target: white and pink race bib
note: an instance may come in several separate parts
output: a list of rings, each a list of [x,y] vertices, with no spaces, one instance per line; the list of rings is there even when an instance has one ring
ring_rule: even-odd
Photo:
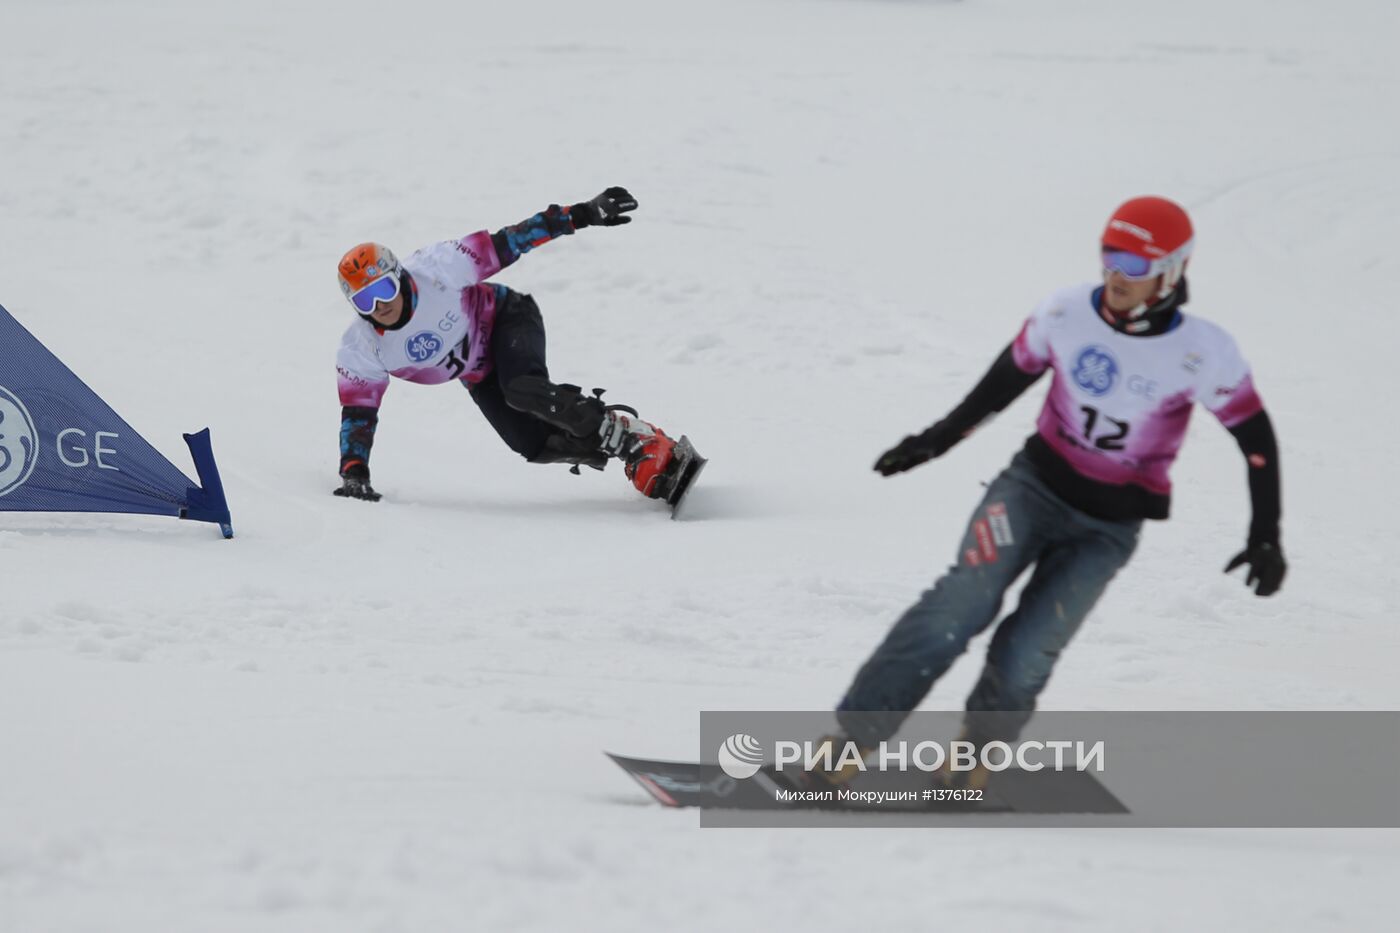
[[[1109,484],[1133,483],[1161,495],[1170,493],[1169,469],[1184,439],[1194,401],[1211,411],[1228,429],[1263,409],[1253,386],[1250,371],[1229,334],[1214,324],[1186,314],[1172,330],[1156,336],[1132,336],[1119,332],[1100,317],[1093,297],[1098,286],[1088,284],[1055,292],[1032,312],[1012,345],[1017,366],[1029,374],[1053,368],[1053,381],[1037,425],[1039,435],[1083,477]]]

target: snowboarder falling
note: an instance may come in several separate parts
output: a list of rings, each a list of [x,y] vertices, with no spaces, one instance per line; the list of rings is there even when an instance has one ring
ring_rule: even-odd
[[[1233,339],[1221,328],[1182,311],[1188,296],[1184,272],[1193,247],[1193,230],[1185,210],[1165,198],[1143,197],[1127,201],[1111,216],[1102,238],[1103,282],[1059,290],[1043,301],[965,400],[943,419],[881,455],[874,469],[887,477],[941,456],[1027,389],[1049,368],[1054,377],[1034,434],[988,488],[964,533],[955,565],[900,618],[855,677],[836,714],[847,740],[866,750],[889,738],[976,635],[993,623],[1007,589],[1028,568],[1035,567],[1016,607],[995,629],[980,678],[966,701],[965,738],[975,743],[1015,740],[1029,718],[1058,658],[1109,583],[1134,553],[1143,520],[1168,518],[1171,488],[1168,471],[1184,438],[1194,402],[1203,405],[1233,434],[1247,461],[1252,514],[1246,547],[1224,569],[1249,565],[1248,583],[1260,597],[1275,593],[1287,569],[1280,543],[1280,484],[1277,446],[1271,422]],[[838,782],[851,774],[822,775]]]
[[[376,243],[362,243],[346,253],[339,263],[339,284],[358,316],[345,332],[337,357],[338,385],[342,410],[338,496],[377,502],[382,497],[371,487],[369,461],[381,401],[391,376],[422,384],[461,383],[504,442],[529,462],[585,465],[602,470],[610,457],[624,460],[626,475],[642,494],[655,498],[667,494],[675,441],[626,406],[603,404],[600,389],[586,395],[579,386],[552,382],[545,361],[545,329],[538,306],[531,296],[484,281],[543,243],[587,227],[627,224],[638,203],[624,188],[612,187],[593,199],[567,207],[554,205],[522,222],[493,233],[481,231],[420,249],[401,263],[389,249]]]

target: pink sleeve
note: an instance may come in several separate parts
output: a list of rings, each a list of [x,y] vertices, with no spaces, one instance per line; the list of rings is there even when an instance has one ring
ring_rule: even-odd
[[[336,365],[339,396],[342,406],[352,406],[378,408],[389,383],[389,374],[359,338],[356,328],[366,326],[358,322],[346,332],[337,354]]]
[[[1199,399],[1202,405],[1212,412],[1227,429],[1246,421],[1263,409],[1263,403],[1255,388],[1250,369],[1233,340],[1222,332],[1220,344],[1214,350],[1214,365],[1210,366],[1201,387]]]
[[[471,268],[461,270],[471,276],[471,284],[482,281],[500,271],[502,267],[490,234],[483,230],[466,235],[453,243],[457,251]]]
[[[1050,365],[1052,360],[1049,339],[1046,326],[1046,316],[1054,303],[1054,299],[1046,299],[1027,318],[1012,345],[1013,359],[1018,368],[1028,374],[1040,374]]]
[[[1214,414],[1227,429],[1232,428],[1252,417],[1263,409],[1263,403],[1254,386],[1251,373],[1246,372],[1240,381],[1232,386],[1215,386],[1209,399],[1203,400],[1203,404]]]
[[[378,408],[389,383],[389,379],[373,380],[346,370],[337,366],[338,378],[338,388],[340,401],[343,406]]]

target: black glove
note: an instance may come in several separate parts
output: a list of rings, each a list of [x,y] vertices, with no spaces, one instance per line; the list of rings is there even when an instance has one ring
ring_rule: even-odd
[[[383,497],[370,486],[368,469],[361,464],[355,464],[348,468],[342,475],[342,485],[333,491],[334,496],[351,498],[374,502],[378,501]]]
[[[614,186],[607,189],[601,194],[591,200],[572,205],[570,209],[570,216],[576,229],[594,225],[611,226],[625,224],[631,221],[625,214],[638,208],[638,202],[625,188]]]
[[[882,454],[874,465],[874,470],[885,476],[903,472],[944,454],[955,444],[958,438],[939,423],[919,434],[905,437],[899,444]]]
[[[1264,541],[1250,544],[1230,561],[1225,570],[1226,574],[1247,563],[1250,567],[1245,584],[1252,588],[1257,581],[1256,595],[1263,597],[1270,596],[1279,590],[1286,574],[1287,566],[1281,547],[1277,542]]]

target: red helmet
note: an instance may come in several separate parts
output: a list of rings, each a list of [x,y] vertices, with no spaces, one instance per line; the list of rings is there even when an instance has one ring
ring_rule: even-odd
[[[1195,243],[1193,228],[1187,213],[1180,205],[1162,197],[1146,196],[1127,200],[1112,214],[1103,233],[1102,246],[1107,249],[1129,252],[1150,261],[1151,274],[1163,276],[1162,295],[1168,294],[1181,278]]]

